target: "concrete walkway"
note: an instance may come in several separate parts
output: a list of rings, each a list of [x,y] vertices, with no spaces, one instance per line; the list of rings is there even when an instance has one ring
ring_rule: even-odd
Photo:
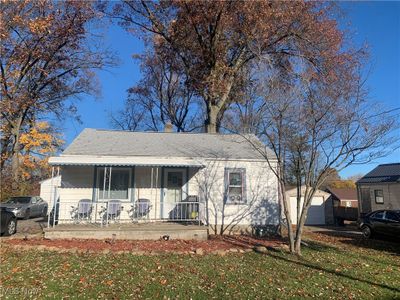
[[[162,222],[158,222],[156,223],[147,223],[135,224],[129,223],[115,224],[111,224],[107,226],[103,226],[92,224],[62,224],[58,225],[53,228],[45,228],[44,230],[45,238],[52,239],[69,239],[73,238],[88,239],[110,239],[133,240],[158,240],[166,235],[171,239],[198,240],[207,240],[208,236],[207,228],[203,226],[193,225],[187,225],[178,223]]]

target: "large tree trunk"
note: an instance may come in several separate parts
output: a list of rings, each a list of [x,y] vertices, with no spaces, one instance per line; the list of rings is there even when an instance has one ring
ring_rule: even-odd
[[[13,192],[17,191],[19,187],[19,178],[20,153],[20,134],[22,122],[22,117],[18,117],[12,126],[12,131],[13,143],[11,152],[11,156],[12,188]]]
[[[10,142],[10,138],[11,138],[9,133],[8,132],[6,135],[5,130],[1,133],[2,137],[1,135],[0,151],[1,158],[0,156],[0,169],[3,170],[6,160],[6,158],[8,154],[8,146]]]
[[[210,103],[212,101],[209,101],[207,107],[207,117],[205,123],[205,129],[207,133],[216,133],[218,132],[218,128],[217,124],[218,124],[217,120],[218,114],[220,110],[217,106]]]

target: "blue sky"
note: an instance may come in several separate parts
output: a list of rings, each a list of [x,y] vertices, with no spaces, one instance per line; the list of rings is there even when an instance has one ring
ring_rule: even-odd
[[[350,22],[355,44],[360,45],[365,42],[369,45],[371,54],[370,65],[371,72],[367,81],[370,91],[370,101],[383,103],[390,108],[400,107],[400,2],[372,1],[374,2],[340,2],[340,6],[344,8],[346,15],[346,22]],[[126,90],[141,78],[138,64],[132,58],[132,54],[139,53],[144,49],[141,42],[117,26],[112,25],[105,30],[104,43],[117,52],[120,62],[117,67],[98,73],[101,89],[101,95],[96,98],[92,96],[83,96],[81,101],[77,103],[78,112],[81,116],[82,124],[70,119],[66,120],[62,125],[65,130],[65,138],[67,145],[86,127],[95,128],[110,128],[109,113],[121,109],[126,95]],[[400,150],[398,149],[387,156],[367,165],[351,166],[341,172],[341,177],[347,177],[351,175],[361,173],[365,174],[379,163],[400,162]],[[400,131],[395,132],[400,137]]]

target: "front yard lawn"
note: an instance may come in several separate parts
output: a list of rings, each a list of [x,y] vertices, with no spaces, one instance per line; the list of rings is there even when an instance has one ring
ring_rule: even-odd
[[[67,298],[84,299],[134,299],[139,298],[160,299],[210,299],[276,299],[299,298],[340,299],[400,299],[400,260],[398,248],[385,251],[351,245],[332,244],[309,241],[309,247],[304,247],[302,259],[279,251],[271,251],[267,254],[249,253],[231,253],[224,256],[212,255],[186,255],[168,254],[148,256],[142,255],[104,253],[76,254],[47,251],[18,251],[2,246],[0,291],[2,299],[21,299],[22,292],[24,297],[55,299]]]

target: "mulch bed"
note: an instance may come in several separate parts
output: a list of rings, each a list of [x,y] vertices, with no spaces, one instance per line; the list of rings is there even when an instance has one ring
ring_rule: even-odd
[[[205,241],[187,240],[171,240],[167,241],[161,240],[113,240],[77,239],[60,239],[50,240],[41,238],[23,239],[11,239],[3,242],[11,245],[18,246],[39,246],[54,247],[62,249],[74,249],[93,251],[102,251],[106,250],[115,251],[132,251],[153,252],[192,252],[201,249],[206,253],[214,252],[220,250],[241,249],[243,250],[250,249],[257,245],[262,245],[268,247],[281,247],[284,243],[283,239],[275,238],[261,239],[248,236],[241,236],[210,236],[209,240]]]

